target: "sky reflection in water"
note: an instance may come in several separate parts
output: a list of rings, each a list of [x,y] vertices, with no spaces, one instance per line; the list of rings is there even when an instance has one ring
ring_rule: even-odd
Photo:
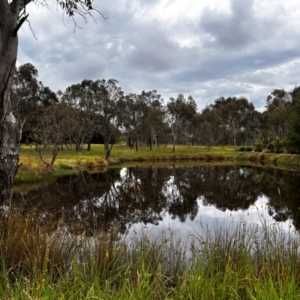
[[[246,228],[258,228],[262,233],[264,228],[272,228],[276,227],[279,234],[285,233],[287,237],[294,234],[296,231],[291,218],[284,221],[278,222],[268,213],[269,203],[269,199],[264,195],[257,197],[257,201],[246,210],[241,209],[232,211],[228,209],[224,211],[218,209],[213,205],[204,205],[202,197],[197,200],[198,206],[198,212],[196,217],[192,220],[188,217],[184,223],[177,217],[173,217],[167,212],[162,212],[163,220],[158,222],[157,224],[145,224],[141,222],[134,224],[127,232],[127,240],[134,238],[140,238],[145,235],[152,241],[158,240],[162,237],[170,238],[170,235],[180,239],[186,244],[190,236],[202,238],[206,236],[208,232],[213,235],[221,230],[221,232],[232,234],[236,232],[238,228],[245,224]]]

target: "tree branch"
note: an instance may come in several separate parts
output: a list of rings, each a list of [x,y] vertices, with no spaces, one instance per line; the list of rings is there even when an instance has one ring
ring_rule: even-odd
[[[29,14],[26,15],[20,19],[18,23],[17,24],[16,29],[15,27],[14,34],[16,35],[18,31],[26,19],[28,18]]]

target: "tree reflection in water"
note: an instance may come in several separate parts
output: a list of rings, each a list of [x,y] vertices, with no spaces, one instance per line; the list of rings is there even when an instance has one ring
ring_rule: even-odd
[[[35,209],[38,215],[56,222],[63,217],[64,222],[73,232],[85,230],[88,235],[92,235],[101,229],[108,232],[113,228],[117,228],[122,234],[135,223],[156,224],[163,219],[166,213],[173,218],[177,218],[184,223],[188,218],[193,221],[199,213],[199,201],[205,206],[210,205],[221,211],[230,210],[247,210],[260,196],[264,195],[269,199],[268,208],[269,215],[277,221],[283,221],[291,219],[296,229],[300,229],[300,197],[299,190],[300,174],[295,172],[246,166],[218,166],[160,167],[152,166],[147,168],[141,167],[134,167],[119,169],[111,169],[104,173],[90,174],[84,170],[77,176],[65,176],[54,182],[50,182],[25,193],[18,192],[13,195],[12,207],[20,207],[25,211]]]

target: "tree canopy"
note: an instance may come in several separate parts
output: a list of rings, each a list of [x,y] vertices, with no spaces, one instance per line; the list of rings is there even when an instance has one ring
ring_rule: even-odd
[[[256,110],[253,104],[246,97],[220,97],[201,111],[197,111],[197,102],[191,95],[187,97],[180,93],[176,98],[172,97],[165,103],[158,91],[143,91],[137,94],[125,93],[116,79],[100,79],[96,80],[84,79],[80,82],[71,85],[63,92],[54,93],[49,87],[45,87],[38,79],[38,72],[34,66],[28,63],[19,67],[16,73],[14,84],[12,88],[12,100],[14,112],[24,123],[23,141],[55,147],[58,149],[64,145],[68,147],[74,146],[76,151],[82,151],[84,143],[88,144],[89,150],[92,142],[103,143],[107,159],[109,158],[114,144],[123,139],[130,148],[134,147],[137,152],[140,144],[147,144],[150,150],[163,144],[172,143],[174,153],[177,144],[200,145],[206,146],[208,150],[215,145],[250,145],[260,152],[265,148],[272,152],[300,152],[299,141],[300,92],[298,87],[290,91],[275,89],[266,99],[266,110],[262,113]],[[50,134],[48,125],[45,136],[45,120],[50,120],[50,115],[59,120],[62,110],[64,118],[61,122],[56,122],[54,129],[59,126],[61,134],[60,139],[51,137],[58,136]]]

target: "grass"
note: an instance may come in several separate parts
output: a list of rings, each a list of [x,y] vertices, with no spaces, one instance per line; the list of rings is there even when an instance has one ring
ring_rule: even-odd
[[[84,149],[80,152],[75,152],[75,150],[66,148],[60,151],[56,160],[54,167],[48,170],[39,158],[38,152],[32,147],[24,145],[21,146],[20,159],[21,166],[16,177],[16,183],[23,184],[38,182],[45,180],[49,180],[54,177],[75,173],[80,169],[96,169],[105,171],[108,165],[124,164],[129,164],[134,162],[134,164],[161,163],[177,163],[182,161],[189,162],[194,162],[198,161],[208,163],[222,162],[241,163],[245,164],[260,163],[276,164],[280,167],[297,170],[300,170],[300,155],[295,155],[273,154],[268,153],[238,152],[239,146],[223,146],[213,147],[208,151],[207,147],[199,146],[176,145],[176,152],[172,152],[172,145],[154,146],[151,152],[148,147],[144,146],[140,147],[138,152],[124,144],[119,143],[114,146],[108,162],[104,160],[104,149],[103,145],[92,145],[92,150],[88,151]],[[45,160],[50,160],[50,153],[44,156]]]
[[[29,212],[25,215],[17,210],[8,210],[0,219],[0,299],[155,299],[276,299],[296,299],[300,297],[300,274],[299,237],[297,233],[290,235],[281,231],[278,227],[258,226],[246,227],[244,223],[239,224],[233,231],[226,231],[216,228],[201,235],[191,234],[189,243],[183,243],[172,235],[163,235],[153,240],[145,234],[141,238],[133,237],[121,240],[113,229],[109,232],[95,232],[93,237],[86,236],[84,232],[79,235],[72,234],[65,225],[63,219],[54,224],[37,216],[39,212]]]
[[[155,147],[154,145],[153,150],[149,150],[149,147],[144,146],[140,147],[137,153],[135,149],[131,149],[125,144],[115,144],[108,162],[134,161],[157,160],[196,159],[220,159],[228,157],[234,154],[233,149],[235,148],[219,147],[214,147],[207,151],[207,148],[199,146],[194,146],[178,145],[176,148],[176,152],[172,152],[172,145]],[[84,149],[80,152],[76,153],[74,149],[66,149],[60,151],[55,165],[65,165],[73,167],[79,167],[96,166],[103,163],[105,154],[103,145],[92,145],[91,152]],[[33,147],[22,145],[21,148],[21,162],[26,163],[35,167],[41,165],[38,153]],[[49,152],[48,159],[50,156]]]

